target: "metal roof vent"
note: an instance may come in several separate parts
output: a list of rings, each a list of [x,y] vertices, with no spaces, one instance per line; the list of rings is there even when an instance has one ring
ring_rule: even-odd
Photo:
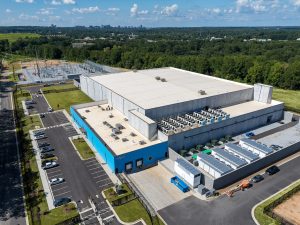
[[[86,113],[89,113],[91,111],[89,110],[85,110]]]
[[[204,90],[200,90],[197,92],[201,95],[206,95],[206,92]]]
[[[133,138],[134,136],[135,138],[136,134],[132,132],[130,134]]]
[[[112,113],[111,115],[110,113],[109,118],[113,118],[114,117]]]
[[[161,78],[161,82],[166,82],[168,81],[164,78]]]
[[[158,76],[155,77],[156,80],[160,80],[161,78]]]
[[[128,141],[128,139],[126,138],[122,138],[123,143],[124,142]]]

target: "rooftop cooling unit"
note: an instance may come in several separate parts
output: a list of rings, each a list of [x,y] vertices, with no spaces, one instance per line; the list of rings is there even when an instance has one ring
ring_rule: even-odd
[[[128,141],[128,139],[126,138],[122,138],[123,143],[124,142]]]
[[[111,115],[110,113],[109,118],[113,118],[114,117],[112,113]]]
[[[204,90],[200,90],[197,92],[201,95],[206,95],[206,92]]]
[[[89,113],[91,111],[89,110],[85,110],[86,113]]]
[[[138,142],[140,143],[138,144],[142,145],[146,144],[146,142],[142,140]]]
[[[130,134],[133,138],[134,136],[135,138],[136,134],[132,132]]]
[[[156,80],[160,80],[161,78],[158,76],[155,77]]]
[[[159,79],[162,81],[160,82],[166,82],[168,81],[164,78]]]

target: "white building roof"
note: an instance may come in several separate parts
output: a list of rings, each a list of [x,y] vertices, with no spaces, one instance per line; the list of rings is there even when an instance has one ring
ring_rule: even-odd
[[[128,100],[145,109],[153,108],[188,101],[231,92],[253,88],[252,86],[205,75],[187,71],[170,67],[166,68],[152,69],[146,70],[132,71],[113,74],[106,76],[102,76],[92,77],[92,79]],[[207,95],[201,95],[197,92],[200,90],[204,90]],[[163,82],[155,78],[157,77],[164,78],[168,82]]]

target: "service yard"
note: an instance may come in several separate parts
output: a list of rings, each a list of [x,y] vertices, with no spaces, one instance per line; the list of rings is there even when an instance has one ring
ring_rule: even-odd
[[[292,224],[296,225],[300,225],[300,191],[293,195],[293,196],[276,207],[273,211],[274,212]]]

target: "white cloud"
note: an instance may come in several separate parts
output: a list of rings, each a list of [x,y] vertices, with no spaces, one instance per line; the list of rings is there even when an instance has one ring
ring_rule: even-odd
[[[64,5],[72,4],[76,4],[76,1],[74,0],[52,0],[51,3],[53,5],[59,5],[66,4]]]
[[[253,12],[257,13],[262,12],[266,12],[270,10],[272,8],[277,8],[279,5],[279,1],[277,0],[236,0],[236,12]],[[293,0],[295,1],[299,1],[300,4],[300,0]]]
[[[220,8],[213,8],[212,11],[213,13],[218,14],[222,11],[221,10]]]
[[[162,9],[161,14],[169,16],[176,14],[178,10],[178,5],[176,4],[172,4],[174,5],[167,6]]]
[[[146,15],[150,12],[147,10],[143,10],[136,12],[140,15]]]
[[[120,11],[120,8],[108,8],[107,11],[113,12],[117,12]]]
[[[130,7],[130,12],[131,16],[136,16],[138,11],[138,6],[135,2],[131,8]]]
[[[109,9],[105,10],[106,15],[108,15],[115,16],[120,10],[120,8],[107,8]]]
[[[77,13],[85,14],[89,13],[93,13],[101,11],[100,10],[98,6],[94,6],[96,7],[79,8],[74,8],[73,7],[72,12]]]
[[[44,15],[49,15],[53,14],[52,9],[54,8],[41,8],[38,12],[37,10],[37,14]]]
[[[299,5],[300,7],[300,0],[293,0],[293,4],[298,7]]]
[[[33,0],[16,0],[17,3],[32,3],[35,1]]]
[[[19,19],[24,20],[39,20],[39,18],[40,17],[36,16],[29,15],[22,13],[19,15]]]
[[[10,9],[6,9],[5,12],[7,13],[11,13],[12,11]]]

